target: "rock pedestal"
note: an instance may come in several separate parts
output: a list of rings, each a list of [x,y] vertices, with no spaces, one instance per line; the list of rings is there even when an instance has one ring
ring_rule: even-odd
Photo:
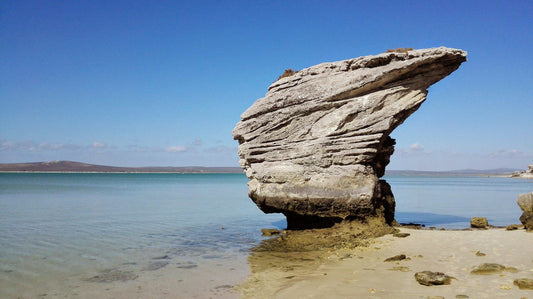
[[[520,194],[518,197],[517,203],[523,212],[520,218],[521,223],[523,224],[526,230],[532,232],[533,230],[533,192],[528,193]]]
[[[456,70],[466,59],[466,51],[441,47],[429,49],[391,52],[316,65],[279,79],[270,86],[265,97],[258,100],[241,115],[241,120],[233,130],[233,136],[239,143],[240,164],[249,178],[249,195],[262,211],[269,213],[284,213],[290,229],[324,227],[346,219],[364,220],[369,217],[383,217],[389,225],[394,219],[395,202],[389,184],[381,179],[394,149],[395,141],[388,135],[426,100],[427,88]]]

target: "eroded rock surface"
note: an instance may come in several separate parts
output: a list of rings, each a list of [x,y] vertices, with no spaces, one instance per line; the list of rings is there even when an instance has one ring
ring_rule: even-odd
[[[449,285],[454,277],[449,276],[441,272],[421,271],[423,272],[419,272],[415,273],[415,278],[417,282],[422,285],[428,286],[439,285]]]
[[[441,47],[429,49],[385,53],[316,65],[279,79],[270,86],[265,97],[258,100],[241,115],[241,120],[233,130],[233,137],[239,141],[240,164],[249,178],[249,195],[262,211],[269,213],[282,213],[287,216],[288,228],[307,228],[329,226],[344,219],[365,219],[369,217],[384,217],[389,224],[394,220],[395,201],[390,186],[379,178],[383,176],[396,142],[388,135],[426,100],[427,88],[457,69],[466,59],[466,51]]]

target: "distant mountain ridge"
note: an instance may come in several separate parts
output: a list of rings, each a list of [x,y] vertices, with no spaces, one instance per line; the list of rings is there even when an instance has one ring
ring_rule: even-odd
[[[99,165],[70,161],[49,161],[45,162],[13,163],[0,163],[0,172],[99,172],[110,173],[114,172],[125,173],[133,172],[134,173],[244,173],[240,167],[201,167],[197,166],[179,167],[173,167],[169,166],[163,167],[124,167]],[[507,168],[498,168],[485,170],[468,169],[447,171],[426,171],[404,170],[386,170],[386,174],[391,175],[486,175],[490,174],[497,175],[509,175],[521,169]]]
[[[196,166],[184,167],[123,167],[98,165],[69,161],[49,161],[47,162],[13,163],[0,163],[0,172],[93,172],[116,173],[114,172],[125,173],[135,172],[142,173],[243,173],[242,169],[239,167],[200,167]]]

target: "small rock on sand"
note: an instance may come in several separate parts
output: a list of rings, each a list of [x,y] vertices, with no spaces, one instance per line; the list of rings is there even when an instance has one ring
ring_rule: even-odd
[[[519,287],[519,289],[532,289],[533,291],[533,279],[525,278],[522,278],[514,280],[513,284]]]
[[[472,217],[470,223],[472,228],[488,229],[488,222],[486,218],[484,217]]]
[[[393,236],[394,237],[400,238],[404,238],[410,236],[410,234],[409,233],[405,233],[397,232],[398,233],[394,233]]]
[[[454,297],[456,298],[469,298],[469,296],[464,294],[459,294]]]
[[[427,286],[438,285],[449,285],[451,282],[452,277],[441,272],[421,271],[423,272],[418,272],[414,274],[415,278],[419,284]]]
[[[508,225],[506,228],[506,230],[517,230],[523,227],[523,225],[517,224],[511,224],[513,225]]]
[[[384,262],[388,262],[397,261],[405,260],[406,259],[406,255],[405,254],[401,254],[399,255],[395,255],[397,256],[390,257],[384,260]]]
[[[486,256],[486,254],[482,252],[478,251],[476,252],[476,256]]]
[[[471,272],[471,274],[485,275],[494,274],[500,273],[504,271],[515,272],[517,271],[517,269],[513,267],[507,267],[503,265],[495,263],[484,263],[474,268]]]

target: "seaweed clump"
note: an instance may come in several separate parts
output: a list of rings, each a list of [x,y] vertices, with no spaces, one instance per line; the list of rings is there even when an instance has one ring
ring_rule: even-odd
[[[299,70],[294,70],[291,68],[287,69],[286,69],[283,74],[279,76],[277,80],[280,80],[282,78],[288,77],[293,75],[297,73],[298,71]]]

